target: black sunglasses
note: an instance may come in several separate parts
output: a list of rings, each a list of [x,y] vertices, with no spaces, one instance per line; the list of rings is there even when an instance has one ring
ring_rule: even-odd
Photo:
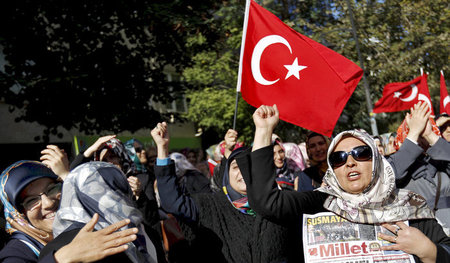
[[[370,147],[368,146],[357,146],[350,151],[348,152],[342,151],[338,151],[334,152],[329,155],[329,162],[331,166],[333,169],[339,167],[343,165],[347,162],[348,155],[352,155],[353,158],[357,161],[367,161],[372,159],[372,151]]]

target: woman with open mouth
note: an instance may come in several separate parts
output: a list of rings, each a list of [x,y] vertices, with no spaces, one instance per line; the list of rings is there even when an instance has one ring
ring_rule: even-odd
[[[381,246],[381,250],[401,250],[413,256],[416,262],[450,262],[450,239],[435,219],[434,215],[423,197],[413,192],[402,189],[396,189],[395,178],[396,168],[378,153],[372,137],[363,130],[354,130],[341,132],[333,140],[328,150],[327,159],[329,167],[324,178],[325,185],[314,191],[301,192],[289,191],[279,191],[273,182],[275,171],[274,166],[270,164],[273,152],[270,136],[279,119],[277,107],[263,106],[257,109],[253,117],[256,127],[253,147],[251,155],[237,158],[238,165],[243,166],[247,163],[251,164],[251,173],[242,173],[247,186],[248,202],[255,212],[272,221],[284,224],[301,224],[301,220],[304,214],[313,214],[321,212],[331,212],[334,217],[360,225],[380,225],[387,229],[385,233],[380,233],[377,237],[393,244]],[[340,238],[332,242],[343,242]],[[403,222],[409,220],[409,226]]]

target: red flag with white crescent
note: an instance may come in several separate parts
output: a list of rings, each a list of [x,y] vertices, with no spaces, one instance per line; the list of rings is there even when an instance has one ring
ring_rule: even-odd
[[[395,112],[399,111],[408,110],[415,104],[419,101],[425,101],[428,105],[431,110],[432,114],[434,114],[431,102],[430,94],[428,89],[427,80],[427,74],[424,74],[412,80],[407,82],[402,82],[390,83],[386,85],[383,90],[382,97],[375,103],[373,111],[374,113],[389,112]]]
[[[285,24],[274,15],[252,0],[247,3],[242,45],[237,89],[242,92],[242,97],[250,104],[255,107],[277,104],[280,114],[280,119],[319,133],[330,137],[334,127],[344,107],[360,80],[363,73],[360,67],[348,59],[328,48],[295,31]]]
[[[442,70],[440,73],[440,114],[445,113],[450,114],[450,97],[448,94],[444,77]]]

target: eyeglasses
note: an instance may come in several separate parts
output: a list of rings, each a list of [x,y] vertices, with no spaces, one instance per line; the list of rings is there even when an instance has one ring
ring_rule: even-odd
[[[332,168],[336,168],[341,166],[345,164],[349,155],[353,155],[351,156],[357,161],[367,161],[372,159],[372,151],[370,147],[368,146],[357,146],[350,151],[348,152],[342,151],[338,151],[334,152],[329,155],[329,162]]]
[[[44,194],[50,199],[56,200],[61,192],[62,187],[62,183],[55,183],[57,184],[53,184],[49,185],[45,191],[38,195],[33,196],[29,196],[25,198],[23,203],[22,204],[25,210],[31,211],[38,207],[41,204],[42,200],[42,195],[45,195]]]

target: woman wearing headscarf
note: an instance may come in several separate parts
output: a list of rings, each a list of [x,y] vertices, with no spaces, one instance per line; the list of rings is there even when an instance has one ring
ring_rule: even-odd
[[[413,255],[417,262],[449,262],[450,258],[449,248],[450,240],[445,234],[421,196],[412,192],[395,188],[395,171],[391,164],[383,157],[377,151],[372,138],[366,132],[359,130],[345,131],[336,136],[330,146],[327,155],[327,160],[329,168],[324,178],[326,185],[313,192],[303,192],[281,191],[277,190],[273,183],[273,176],[274,168],[267,164],[271,156],[270,138],[268,135],[278,123],[278,108],[262,105],[253,116],[256,127],[253,151],[248,158],[238,159],[238,164],[251,162],[251,173],[243,173],[244,178],[247,185],[249,202],[255,211],[272,220],[298,225],[303,213],[315,213],[309,206],[314,205],[324,211],[329,211],[349,221],[360,224],[381,224],[393,233],[393,237],[380,233],[379,237],[394,243],[390,246],[383,246],[381,250],[402,250]],[[400,221],[409,220],[409,226]]]
[[[1,175],[1,188],[0,197],[4,207],[5,217],[8,222],[6,228],[11,236],[7,244],[0,252],[0,262],[37,262],[41,251],[46,244],[53,240],[52,226],[55,214],[58,208],[61,195],[61,182],[52,171],[40,162],[23,160],[16,162],[3,171]],[[75,260],[85,259],[89,260],[98,259],[107,255],[124,251],[121,247],[124,243],[119,238],[117,244],[103,244],[93,247],[102,238],[112,238],[112,229],[126,225],[128,222],[122,221],[117,225],[92,233],[87,229],[83,229],[83,234],[76,239],[87,246],[82,247],[76,242],[44,258],[40,262],[61,262],[69,257]],[[119,236],[129,240],[133,233],[120,232]],[[117,237],[117,233],[113,233],[113,237]]]
[[[326,160],[326,154],[330,143],[329,138],[320,134],[314,132],[310,132],[307,136],[306,145],[307,153],[309,158],[310,166],[304,170],[299,175],[298,180],[299,182],[297,191],[307,191],[315,189],[321,186],[323,178],[328,168]]]
[[[158,151],[158,157],[155,169],[161,201],[162,208],[196,227],[197,242],[189,255],[185,255],[186,262],[282,262],[291,260],[290,253],[295,252],[295,245],[289,242],[289,230],[285,227],[274,224],[254,213],[253,209],[247,204],[246,187],[239,168],[236,163],[235,158],[245,150],[242,148],[236,149],[228,156],[223,174],[214,175],[221,178],[221,192],[193,194],[189,196],[183,195],[176,182],[175,164],[169,159],[168,150],[169,137],[166,123],[159,123],[152,131],[152,136],[157,145]],[[271,161],[273,164],[273,151]]]
[[[294,170],[292,171],[298,172],[302,171],[306,168],[305,164],[305,160],[303,156],[302,152],[300,148],[297,144],[290,142],[286,142],[282,144],[285,151],[286,159],[287,157],[287,162],[289,169]]]
[[[276,175],[277,173],[276,181],[280,189],[285,190],[296,190],[295,182],[299,174],[298,170],[297,172],[288,165],[288,160],[286,156],[284,145],[279,140],[275,140],[273,144],[274,144],[273,151],[274,149],[274,161],[276,168]]]
[[[156,250],[154,245],[145,232],[142,222],[143,221],[142,214],[137,208],[132,198],[133,194],[126,177],[118,168],[111,164],[102,162],[91,162],[78,166],[75,170],[71,171],[64,182],[60,208],[56,215],[53,226],[53,232],[55,239],[46,246],[43,251],[41,257],[52,253],[72,241],[86,223],[97,213],[99,220],[93,229],[98,230],[104,227],[121,221],[126,219],[130,219],[130,225],[123,228],[134,228],[135,240],[130,240],[124,253],[105,258],[102,262],[158,262]]]
[[[145,148],[143,143],[136,139],[131,139],[124,144],[126,151],[128,155],[134,163],[137,171],[139,173],[146,173],[147,171],[146,167],[148,162],[146,153]]]

